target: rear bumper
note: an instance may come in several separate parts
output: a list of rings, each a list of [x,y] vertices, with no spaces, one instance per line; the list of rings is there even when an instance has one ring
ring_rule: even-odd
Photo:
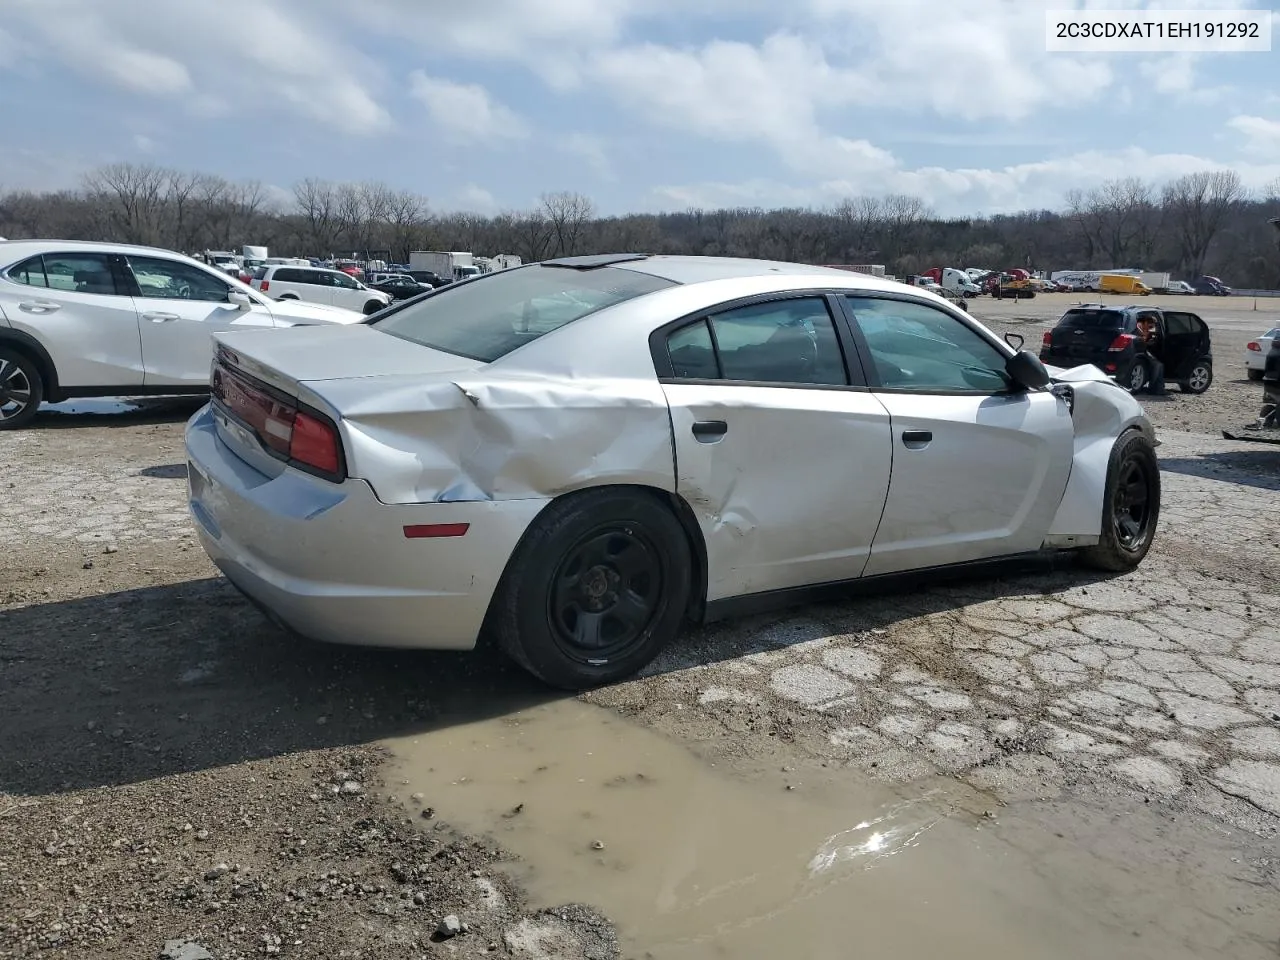
[[[469,649],[475,646],[490,600],[513,550],[547,500],[520,500],[389,505],[379,502],[368,484],[355,478],[338,485],[289,469],[271,478],[244,462],[218,437],[208,406],[194,414],[185,429],[189,470],[189,505],[202,545],[215,564],[242,592],[298,633],[317,640],[343,644],[426,649]],[[464,536],[406,539],[404,526],[465,523],[470,525]]]

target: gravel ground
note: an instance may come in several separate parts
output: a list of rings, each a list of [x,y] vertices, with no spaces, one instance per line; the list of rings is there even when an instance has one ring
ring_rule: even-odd
[[[535,911],[502,868],[509,858],[490,843],[462,836],[434,817],[429,796],[407,811],[381,777],[381,739],[467,718],[477,703],[499,711],[546,696],[519,672],[481,657],[419,657],[343,650],[290,640],[273,629],[220,578],[191,538],[182,509],[185,480],[177,465],[183,405],[159,405],[160,423],[140,417],[47,417],[33,430],[0,440],[0,726],[0,956],[156,957],[173,940],[169,956],[198,960],[204,949],[218,959],[254,956],[400,958],[437,955],[608,958],[618,955],[612,926],[584,906]],[[467,929],[451,938],[436,932],[450,915]]]

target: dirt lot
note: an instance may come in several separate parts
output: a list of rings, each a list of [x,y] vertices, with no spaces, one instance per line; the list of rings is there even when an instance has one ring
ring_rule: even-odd
[[[132,414],[43,415],[33,429],[0,439],[0,957],[62,956],[129,957],[176,956],[414,957],[419,956],[718,957],[717,938],[739,951],[807,943],[840,916],[815,913],[797,927],[779,907],[761,927],[675,923],[662,891],[698,904],[706,899],[664,875],[661,890],[644,888],[645,871],[605,861],[625,841],[603,813],[590,826],[602,852],[560,861],[560,847],[520,835],[497,787],[491,804],[451,801],[443,736],[470,729],[487,739],[527,711],[557,711],[566,704],[491,655],[398,654],[315,646],[281,636],[217,576],[189,534],[180,426],[193,404],[157,403]],[[1280,450],[1216,440],[1219,429],[1254,417],[1260,390],[1242,379],[1242,346],[1277,314],[1196,301],[1213,329],[1218,380],[1207,394],[1147,404],[1164,440],[1165,500],[1160,539],[1140,574],[1103,580],[1064,564],[720,625],[690,634],[640,679],[583,698],[633,728],[662,733],[704,771],[733,771],[751,831],[699,856],[709,862],[744,849],[772,850],[774,807],[750,807],[764,790],[804,796],[822,782],[888,790],[915,803],[941,778],[963,793],[964,823],[1022,851],[985,879],[972,872],[934,893],[964,902],[965,888],[987,885],[1007,901],[1021,888],[1038,891],[1019,911],[1045,924],[1069,915],[1102,939],[1099,956],[1275,957],[1280,920]],[[1034,341],[1072,298],[1042,297],[1030,302],[975,303],[975,316]],[[978,956],[976,944],[1001,924],[1018,925],[987,902],[982,931],[942,910],[955,944],[951,956]],[[881,921],[932,877],[904,866],[899,900],[879,903]],[[681,826],[684,850],[731,812],[719,809]],[[565,742],[549,736],[528,749],[553,758]],[[632,899],[610,899],[615,877],[631,878]],[[608,907],[616,926],[590,907],[543,908],[579,900]],[[450,914],[467,928],[455,937],[436,932]],[[847,956],[847,949],[812,942],[813,956]],[[1030,938],[1025,956],[1065,956]],[[882,872],[868,896],[899,881]],[[930,863],[917,852],[892,863]],[[673,828],[655,819],[654,839]],[[511,848],[530,859],[513,868]]]

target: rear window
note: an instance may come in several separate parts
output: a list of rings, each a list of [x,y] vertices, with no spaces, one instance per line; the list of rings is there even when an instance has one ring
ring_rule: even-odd
[[[1123,329],[1125,325],[1125,314],[1119,311],[1111,310],[1068,310],[1058,323],[1058,328],[1075,329]]]
[[[491,362],[542,336],[596,311],[675,285],[672,281],[621,269],[606,267],[587,270],[536,265],[489,274],[464,284],[442,288],[437,293],[369,323],[384,332],[421,345],[484,362]]]

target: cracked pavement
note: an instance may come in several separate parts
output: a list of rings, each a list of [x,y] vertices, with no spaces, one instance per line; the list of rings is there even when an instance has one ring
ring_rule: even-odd
[[[945,773],[1005,795],[1032,797],[1083,783],[1160,798],[1227,822],[1273,833],[1280,820],[1280,578],[1280,450],[1165,431],[1159,453],[1164,469],[1164,499],[1157,543],[1137,573],[1105,580],[1062,561],[1015,576],[950,584],[723,624],[690,633],[637,680],[589,697],[696,743],[710,729],[747,734],[771,729],[793,749],[893,781]],[[0,436],[0,546],[14,562],[66,549],[94,551],[94,543],[191,542],[180,462],[180,422],[129,426],[87,457],[76,430],[47,429]],[[8,602],[39,602],[41,594],[12,588]]]

